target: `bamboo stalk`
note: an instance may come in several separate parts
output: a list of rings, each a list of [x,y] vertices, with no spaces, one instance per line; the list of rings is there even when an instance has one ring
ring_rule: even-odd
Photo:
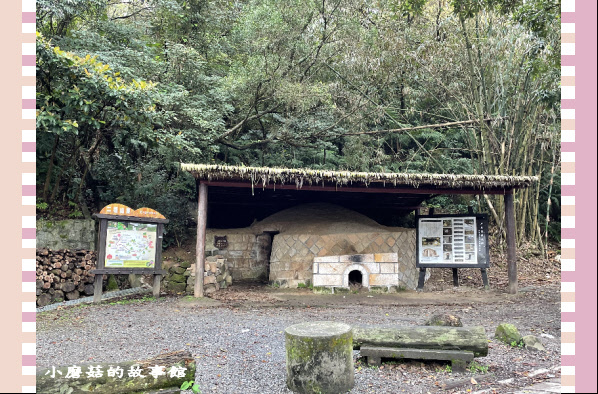
[[[499,120],[505,118],[485,118],[480,120],[478,119],[469,120],[443,123],[410,127],[394,129],[381,130],[377,130],[361,132],[344,133],[337,136],[370,135],[389,133],[394,133],[417,130],[424,129],[429,129],[449,127],[471,125],[478,125],[483,122],[490,122]]]
[[[543,166],[544,156],[545,151],[543,143],[541,146],[541,154],[540,158],[538,176],[537,174],[538,181],[536,185],[536,195],[534,200],[535,206],[534,223],[532,225],[536,232],[537,236],[536,238],[541,246],[544,251],[544,246],[542,240],[542,236],[540,227],[538,219],[539,213],[539,199],[541,179]]]
[[[503,239],[506,239],[506,232],[502,225],[502,221],[500,220],[498,215],[493,205],[488,196],[488,195],[484,194],[484,198],[493,217],[499,229],[500,233],[501,234],[502,234]]]
[[[553,149],[553,157],[551,170],[551,174],[549,184],[549,188],[547,202],[547,206],[545,232],[545,243],[548,247],[548,230],[550,218],[550,211],[552,203],[551,200],[552,189],[554,181],[554,177],[556,160],[556,151],[557,150]],[[546,258],[548,257],[546,254]]]

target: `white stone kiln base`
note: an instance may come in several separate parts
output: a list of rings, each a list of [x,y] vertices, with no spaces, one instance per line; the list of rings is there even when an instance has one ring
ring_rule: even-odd
[[[377,254],[360,254],[316,257],[314,258],[313,269],[313,287],[325,287],[334,289],[336,287],[345,288],[349,288],[349,274],[353,271],[359,271],[362,275],[362,287],[369,289],[373,287],[385,288],[398,287],[399,283],[399,276],[403,273],[399,272],[398,253],[379,253]]]

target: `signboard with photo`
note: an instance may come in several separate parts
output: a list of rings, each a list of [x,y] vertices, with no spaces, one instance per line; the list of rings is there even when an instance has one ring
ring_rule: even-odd
[[[468,215],[432,215],[418,217],[417,226],[417,257],[416,266],[422,268],[430,268],[434,267],[445,268],[489,268],[488,221],[486,214]]]

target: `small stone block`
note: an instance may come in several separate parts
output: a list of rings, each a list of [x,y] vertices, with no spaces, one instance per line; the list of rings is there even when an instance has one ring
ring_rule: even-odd
[[[372,254],[355,254],[353,255],[341,255],[339,261],[341,262],[362,263],[373,263],[374,261],[374,255]]]
[[[385,286],[398,285],[398,276],[395,274],[371,274],[369,277],[369,285],[372,286]]]
[[[318,273],[321,274],[327,274],[342,275],[345,269],[348,265],[343,263],[318,263]]]
[[[379,264],[380,268],[380,273],[384,274],[389,273],[387,274],[392,274],[397,273],[396,266],[399,264],[395,263],[381,263]]]
[[[374,263],[356,263],[366,268],[369,273],[371,274],[375,274],[380,273],[380,264]]]
[[[452,372],[465,372],[469,364],[470,363],[464,360],[458,360],[454,359],[456,360],[451,360],[451,368]]]
[[[396,253],[378,253],[374,255],[375,262],[397,262],[398,260],[398,254]]]
[[[342,275],[323,275],[319,274],[321,275],[313,275],[313,285],[316,286],[343,286],[343,280]]]
[[[321,257],[314,257],[314,261],[315,263],[330,262],[339,262],[339,256],[323,256]]]

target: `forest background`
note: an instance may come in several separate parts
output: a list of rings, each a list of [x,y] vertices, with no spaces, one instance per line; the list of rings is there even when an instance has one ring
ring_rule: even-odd
[[[534,187],[515,192],[518,243],[530,242],[543,251],[547,242],[560,240],[560,1],[548,0],[135,0],[37,0],[37,217],[82,218],[114,201],[135,207],[153,207],[170,219],[164,244],[180,243],[190,236],[197,189],[193,177],[179,169],[180,162],[386,172],[416,172],[538,176],[540,180]],[[459,197],[437,197],[428,204],[457,211],[472,203],[478,211],[491,212],[499,242],[505,225],[502,199],[482,195],[472,201]]]

